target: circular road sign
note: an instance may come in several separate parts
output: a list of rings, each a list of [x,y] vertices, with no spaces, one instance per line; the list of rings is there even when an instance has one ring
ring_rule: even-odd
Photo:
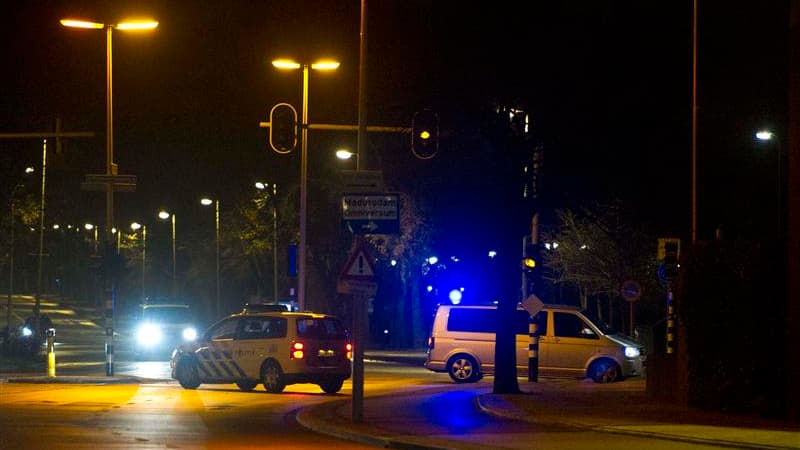
[[[640,298],[642,293],[642,289],[639,283],[633,280],[628,280],[623,282],[620,289],[620,294],[626,301],[631,302],[635,302]]]

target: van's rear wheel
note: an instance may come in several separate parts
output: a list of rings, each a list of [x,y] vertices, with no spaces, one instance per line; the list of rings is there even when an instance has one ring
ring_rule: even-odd
[[[240,390],[246,392],[252,391],[257,385],[258,384],[256,381],[248,380],[241,380],[243,381],[238,381],[235,383]]]
[[[477,362],[473,357],[463,354],[455,355],[448,360],[447,367],[448,373],[452,380],[458,383],[475,382],[480,378],[480,374]]]
[[[588,375],[595,383],[609,383],[621,379],[621,371],[619,366],[615,361],[607,359],[602,359],[596,361],[591,364],[588,370]]]
[[[334,394],[340,391],[343,385],[344,381],[343,379],[335,379],[331,380],[327,380],[319,384],[320,388],[327,394]]]

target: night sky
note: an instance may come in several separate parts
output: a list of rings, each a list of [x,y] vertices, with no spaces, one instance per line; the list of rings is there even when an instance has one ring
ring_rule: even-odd
[[[442,233],[462,242],[501,227],[495,209],[488,215],[475,203],[498,174],[489,174],[502,152],[489,153],[468,144],[476,127],[473,118],[492,101],[523,104],[532,112],[534,132],[545,147],[546,196],[551,209],[618,197],[631,202],[640,220],[650,224],[660,233],[688,237],[690,222],[691,1],[635,1],[497,2],[411,1],[373,1],[369,4],[367,100],[370,125],[409,126],[414,111],[428,107],[440,112],[443,137],[439,156],[428,162],[412,157],[407,135],[370,136],[370,168],[381,164],[389,179],[400,185],[431,182],[430,200]],[[258,127],[276,102],[300,103],[300,74],[275,71],[269,61],[284,55],[307,61],[329,56],[342,62],[338,72],[310,75],[310,123],[357,123],[359,26],[359,1],[102,2],[74,0],[5,2],[1,11],[6,23],[0,32],[3,66],[0,76],[0,132],[51,130],[58,115],[67,131],[95,131],[95,139],[71,139],[51,161],[53,195],[74,207],[63,212],[66,220],[103,222],[104,195],[79,190],[84,174],[105,172],[105,37],[103,31],[66,29],[57,21],[64,16],[112,22],[136,15],[159,20],[157,31],[135,35],[114,31],[114,147],[120,172],[139,176],[138,192],[117,194],[116,223],[153,222],[158,208],[173,208],[185,224],[209,214],[196,203],[201,195],[219,195],[223,208],[246,193],[257,178],[288,186],[297,181],[299,152],[285,157],[269,151],[266,130]],[[787,2],[701,1],[700,48],[700,237],[710,237],[717,223],[759,228],[759,212],[743,215],[737,204],[759,204],[768,210],[774,170],[768,149],[753,144],[752,130],[762,126],[782,127],[786,108]],[[1,189],[4,201],[22,166],[41,163],[40,142],[1,140]],[[309,142],[310,177],[313,184],[338,162],[331,156],[335,147],[356,145],[355,133],[311,132]],[[502,205],[505,199],[486,199]]]

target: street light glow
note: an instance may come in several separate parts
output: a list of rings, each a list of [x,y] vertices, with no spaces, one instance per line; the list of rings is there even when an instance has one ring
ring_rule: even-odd
[[[254,184],[257,189],[262,190],[266,189],[267,185],[264,183],[259,181]]]
[[[142,30],[150,30],[154,29],[158,26],[159,22],[151,20],[132,20],[117,24],[115,27],[120,30],[131,30],[135,31]]]
[[[85,223],[84,225],[84,229],[88,231],[90,231],[94,229],[95,227],[93,224],[89,223]]]
[[[208,198],[202,198],[200,201],[201,204],[205,206],[208,206],[212,204],[213,202],[214,201]]]
[[[34,172],[36,170],[33,167],[29,166],[25,168],[25,174],[30,174]]]
[[[758,131],[757,131],[755,137],[759,140],[763,141],[767,141],[772,139],[774,135],[771,131],[765,130],[760,130]]]
[[[272,60],[272,65],[276,68],[284,70],[295,70],[300,68],[301,66],[300,64],[292,60],[286,59],[278,59],[273,61]]]
[[[159,212],[158,215],[159,218],[165,220],[167,219],[172,215],[168,212],[163,210]]]
[[[89,29],[100,29],[104,28],[104,24],[95,22],[79,20],[75,19],[61,19],[60,22],[63,26],[67,27]]]
[[[139,230],[142,226],[142,225],[136,222],[132,222],[134,223],[131,223],[130,228],[135,231]]]
[[[336,70],[340,65],[339,61],[327,60],[323,60],[315,63],[312,63],[311,68],[315,70]]]
[[[349,160],[355,153],[352,152],[346,149],[340,149],[336,151],[336,156],[338,159],[345,160]]]

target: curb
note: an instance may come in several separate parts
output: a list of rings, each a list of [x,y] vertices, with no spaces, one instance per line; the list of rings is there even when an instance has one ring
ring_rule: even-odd
[[[28,376],[26,377],[13,377],[5,379],[5,382],[10,383],[50,384],[94,384],[98,385],[121,384],[147,384],[169,382],[174,380],[145,378],[134,376],[119,376],[103,377],[81,376],[58,376],[54,377],[44,376]]]
[[[553,425],[564,426],[589,431],[648,438],[680,442],[702,444],[723,447],[764,450],[765,449],[796,449],[796,447],[753,443],[679,435],[649,431],[628,430],[613,426],[605,425],[591,425],[572,420],[556,419],[545,413],[541,418],[528,415],[518,409],[514,410],[507,410],[491,406],[493,402],[498,403],[503,400],[494,397],[490,394],[481,394],[476,397],[476,403],[479,409],[490,415],[502,418],[527,422],[539,425]],[[504,405],[510,405],[509,403],[503,401]]]

